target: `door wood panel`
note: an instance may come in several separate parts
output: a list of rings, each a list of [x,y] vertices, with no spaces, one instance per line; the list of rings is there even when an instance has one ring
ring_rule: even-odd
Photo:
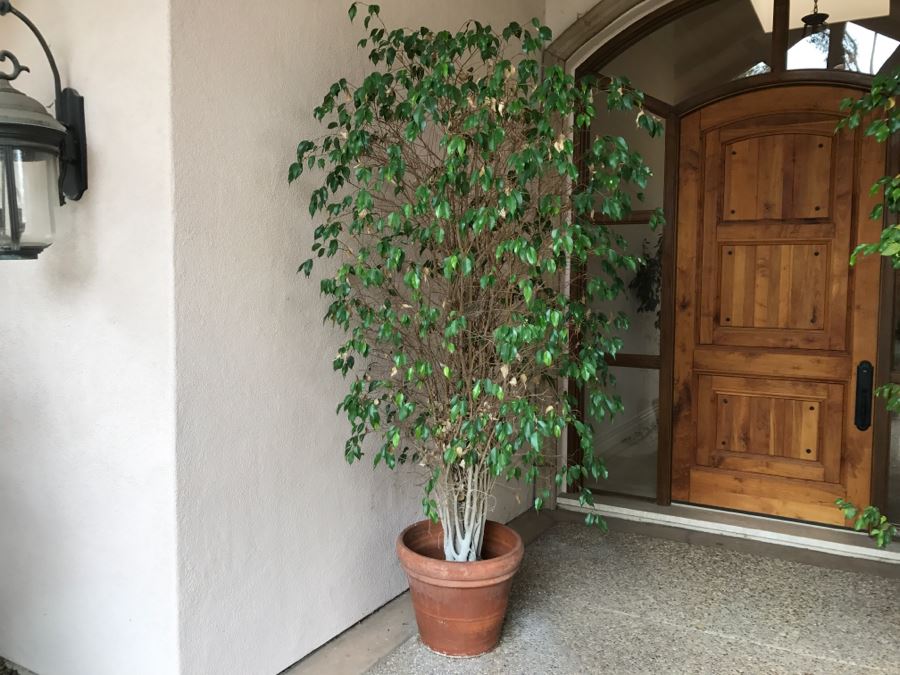
[[[877,239],[881,225],[868,219],[873,199],[867,189],[884,171],[884,149],[857,130],[834,134],[841,99],[858,94],[842,87],[801,85],[747,93],[709,105],[682,118],[675,274],[677,320],[675,330],[672,497],[683,501],[835,524],[844,524],[834,501],[838,496],[868,504],[873,434],[854,427],[855,365],[863,359],[875,363],[880,267],[876,259],[861,260],[852,270],[847,261],[857,242]]]
[[[722,147],[724,158],[723,221],[729,221],[802,218],[827,218],[829,209],[827,189],[830,177],[833,151],[831,134],[817,134],[812,131],[816,126],[805,126],[809,133],[773,133],[727,142]],[[797,166],[809,167],[805,170],[794,171]]]
[[[828,243],[785,243],[770,240],[770,243],[731,243],[720,247],[718,265],[721,272],[718,314],[721,318],[720,328],[786,329],[801,331],[820,331],[824,329],[825,296],[828,290],[828,276],[827,261],[830,253]]]

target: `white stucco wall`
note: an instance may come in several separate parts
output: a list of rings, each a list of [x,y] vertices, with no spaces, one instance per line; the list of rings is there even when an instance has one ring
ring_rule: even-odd
[[[546,6],[544,20],[545,24],[552,29],[554,39],[560,36],[564,30],[573,24],[581,16],[597,5],[600,0],[546,0]]]
[[[15,4],[36,22],[52,46],[64,78],[85,96],[90,152],[91,187],[81,202],[69,204],[59,212],[58,241],[35,262],[0,261],[0,654],[43,675],[155,675],[178,672],[174,492],[174,338],[167,2],[134,0],[61,2],[23,0]],[[44,57],[26,29],[12,17],[0,18],[0,47],[12,49],[32,71],[15,84],[47,104],[54,98]]]
[[[321,321],[326,305],[316,283],[295,274],[312,241],[312,224],[306,209],[311,180],[288,187],[285,174],[299,139],[322,133],[310,114],[330,84],[342,75],[360,81],[367,59],[356,47],[363,26],[347,23],[348,0],[271,0],[261,12],[235,0],[173,0],[172,13],[176,231],[175,260],[177,334],[178,492],[183,673],[275,674],[401,592],[406,584],[393,555],[394,538],[404,525],[420,517],[420,483],[371,468],[370,456],[359,466],[348,467],[342,456],[345,427],[334,411],[344,385],[329,365],[339,340]],[[497,24],[543,15],[543,0],[459,0],[452,2],[382,1],[382,15],[388,23],[456,29],[469,16]],[[530,488],[519,503],[504,490],[494,517],[504,520],[529,506]]]
[[[329,365],[338,337],[320,322],[325,307],[315,284],[294,274],[312,239],[306,210],[309,181],[289,188],[284,177],[298,139],[319,133],[310,112],[333,79],[363,74],[366,56],[355,48],[362,26],[347,23],[345,2],[330,0],[274,0],[258,12],[235,0],[174,0],[60,3],[21,0],[19,4],[45,32],[60,62],[63,78],[86,95],[92,186],[83,200],[59,211],[58,241],[36,262],[0,265],[0,379],[0,655],[46,675],[277,673],[406,588],[392,549],[400,527],[420,516],[420,486],[408,476],[346,465],[341,455],[345,429],[333,410],[344,386]],[[469,16],[498,25],[542,15],[559,32],[591,4],[585,1],[459,0],[454,3],[383,0],[383,15],[390,23],[456,28]],[[35,72],[18,83],[48,103],[51,97],[42,57],[21,25],[2,19],[3,41]],[[530,506],[530,491],[500,486],[494,518],[505,521]]]

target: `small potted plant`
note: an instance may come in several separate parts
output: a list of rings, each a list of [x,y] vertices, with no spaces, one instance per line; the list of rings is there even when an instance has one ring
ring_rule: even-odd
[[[637,259],[623,253],[627,246],[598,221],[620,218],[631,209],[629,192],[645,185],[651,171],[621,138],[602,137],[583,150],[576,165],[570,127],[588,128],[595,115],[596,94],[611,109],[634,110],[637,125],[655,135],[660,122],[642,110],[642,96],[623,81],[577,81],[558,67],[542,69],[539,55],[551,32],[536,19],[529,28],[513,23],[499,32],[472,20],[455,32],[386,28],[375,5],[352,4],[351,21],[362,8],[367,35],[359,42],[374,66],[358,86],[342,79],[332,85],[313,115],[328,128],[323,138],[300,141],[288,179],[315,170],[324,174],[324,183],[310,189],[309,213],[316,219],[312,257],[299,267],[309,277],[316,257],[322,260],[321,291],[331,299],[325,317],[346,334],[332,365],[348,380],[348,392],[337,408],[350,422],[344,454],[351,464],[371,450],[376,466],[416,465],[423,472],[425,520],[410,526],[398,538],[397,551],[410,583],[422,641],[433,650],[453,656],[471,656],[490,650],[499,639],[511,582],[523,555],[522,541],[511,529],[487,519],[494,485],[502,479],[537,480],[568,424],[579,430],[581,461],[555,472],[556,485],[571,484],[583,476],[602,477],[607,471],[593,450],[591,426],[582,422],[563,383],[565,377],[590,391],[587,411],[594,420],[607,417],[621,405],[607,390],[606,356],[620,347],[614,334],[627,320],[590,310],[592,299],[614,297],[625,288],[619,271],[636,269]],[[581,271],[591,255],[601,260],[602,274],[583,281],[584,294],[570,298],[564,279]],[[539,509],[549,493],[545,488],[534,502]],[[592,503],[589,490],[582,491],[583,503]]]

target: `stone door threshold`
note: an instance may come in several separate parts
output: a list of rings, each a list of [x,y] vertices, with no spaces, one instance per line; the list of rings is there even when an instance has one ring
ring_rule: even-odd
[[[581,513],[594,512],[606,518],[670,527],[816,552],[822,554],[900,565],[900,541],[884,550],[878,548],[866,534],[845,529],[676,503],[666,507],[644,500],[609,495],[595,496],[596,504],[592,507],[581,506],[576,495],[561,495],[557,501],[558,508]]]

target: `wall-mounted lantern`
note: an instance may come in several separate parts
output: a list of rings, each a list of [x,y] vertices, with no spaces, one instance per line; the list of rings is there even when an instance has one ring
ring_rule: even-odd
[[[803,30],[804,37],[814,34],[823,32],[826,30],[829,14],[819,12],[818,5],[818,0],[814,0],[813,11],[809,14],[802,17],[802,21],[804,25]]]
[[[0,259],[33,259],[52,242],[54,231],[54,213],[57,205],[64,205],[66,198],[78,201],[87,188],[87,162],[83,99],[73,88],[62,89],[58,68],[48,45],[36,26],[7,0],[0,0],[0,17],[11,15],[22,21],[33,33],[46,55],[54,80],[54,117],[39,102],[15,89],[11,84],[22,72],[29,72],[10,51],[0,50],[0,62],[10,62],[11,72],[0,72]]]

